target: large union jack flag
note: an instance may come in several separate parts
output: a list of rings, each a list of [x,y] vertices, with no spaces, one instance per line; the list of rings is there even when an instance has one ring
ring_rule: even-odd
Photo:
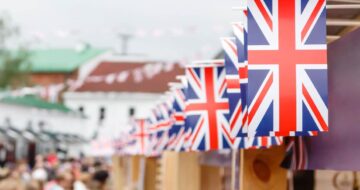
[[[328,131],[327,84],[326,20],[325,0],[248,0],[248,29],[249,33],[248,37],[249,69],[248,75],[249,79],[247,98],[248,108],[248,132],[258,136],[268,135],[275,136],[289,136],[307,134],[307,132]]]
[[[229,107],[226,89],[225,70],[223,66],[211,64],[204,64],[202,65],[188,66],[186,69],[186,74],[188,82],[186,93],[187,104],[185,110],[186,115],[185,124],[193,129],[191,138],[192,144],[192,150],[212,150],[227,149],[232,147],[233,141],[230,134],[228,121]]]

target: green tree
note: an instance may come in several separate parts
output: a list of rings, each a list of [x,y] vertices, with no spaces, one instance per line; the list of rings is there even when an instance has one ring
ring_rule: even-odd
[[[6,14],[0,14],[0,89],[12,89],[21,87],[29,84],[28,80],[30,71],[29,56],[28,52],[24,46],[20,45],[14,45],[19,43],[17,41],[19,38],[19,28],[12,25],[11,20]]]

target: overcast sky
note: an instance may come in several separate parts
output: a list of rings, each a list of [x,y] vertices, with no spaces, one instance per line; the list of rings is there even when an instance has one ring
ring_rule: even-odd
[[[238,20],[238,13],[230,9],[234,6],[239,6],[239,1],[231,0],[0,0],[0,10],[8,12],[14,22],[21,27],[22,35],[25,40],[37,41],[36,47],[68,47],[72,48],[81,41],[87,42],[96,47],[107,48],[112,48],[120,44],[120,40],[116,37],[118,33],[131,33],[134,37],[129,44],[130,52],[145,54],[152,58],[165,59],[182,59],[211,58],[220,49],[219,37],[230,35],[231,30],[230,23]]]

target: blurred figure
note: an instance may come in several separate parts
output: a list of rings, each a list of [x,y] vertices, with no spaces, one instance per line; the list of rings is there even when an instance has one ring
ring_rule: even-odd
[[[21,181],[19,173],[16,169],[11,170],[11,172],[7,169],[1,169],[0,174],[2,180],[0,182],[0,190],[25,190],[25,187],[23,182]]]
[[[80,174],[79,177],[77,177],[74,183],[74,190],[89,190],[85,184],[88,184],[90,179],[90,177],[88,175],[84,174]]]
[[[43,188],[45,183],[47,182],[48,178],[48,174],[45,168],[45,166],[44,159],[42,155],[37,155],[35,160],[36,160],[34,169],[33,170],[31,175],[32,179],[38,181],[40,185],[41,189]]]
[[[15,179],[11,177],[8,178],[1,181],[0,182],[0,189],[3,190],[26,190],[24,185],[23,184],[19,179]]]
[[[17,171],[21,181],[26,184],[29,183],[30,183],[31,179],[30,171],[29,166],[28,166],[26,161],[22,160],[23,161],[18,162]]]
[[[42,190],[41,188],[41,184],[37,181],[36,180],[32,180],[26,184],[26,190]]]
[[[31,175],[34,180],[39,180],[37,181],[45,182],[48,178],[47,172],[45,168],[44,161],[43,157],[41,155],[37,155],[36,158],[36,163],[33,171]]]
[[[89,176],[89,175],[84,174],[81,172],[82,168],[81,164],[79,162],[75,162],[74,160],[73,164],[73,168],[72,172],[74,177],[74,190],[88,190],[88,189],[85,184],[86,184],[90,177]]]
[[[45,186],[44,190],[72,190],[73,188],[73,181],[72,177],[70,173],[61,173],[59,174],[58,174],[55,180],[49,183]]]
[[[109,176],[108,169],[105,164],[103,164],[100,162],[96,162],[95,165],[95,171],[92,178],[95,189],[100,190],[106,190],[107,184],[107,183]]]

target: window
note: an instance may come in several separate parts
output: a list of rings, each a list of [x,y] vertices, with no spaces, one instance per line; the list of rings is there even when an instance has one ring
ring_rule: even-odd
[[[79,112],[83,114],[84,114],[84,107],[82,106],[81,105],[78,109]]]
[[[135,115],[135,108],[134,107],[130,107],[129,110],[129,116],[132,117]]]
[[[100,107],[99,114],[99,121],[103,121],[105,118],[106,111],[105,107]]]

